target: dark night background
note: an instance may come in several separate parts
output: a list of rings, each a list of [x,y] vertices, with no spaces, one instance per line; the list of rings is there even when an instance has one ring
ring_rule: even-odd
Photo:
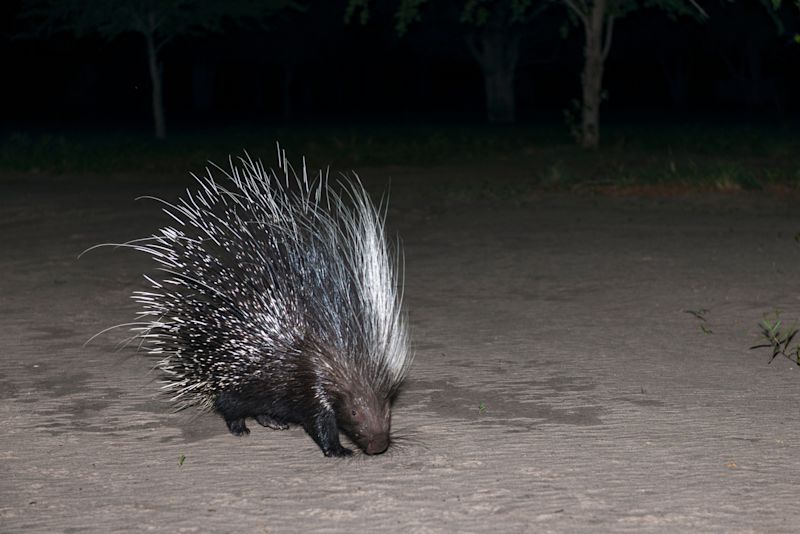
[[[163,49],[164,103],[169,141],[199,132],[255,132],[268,139],[290,130],[297,132],[303,146],[314,141],[314,132],[346,132],[359,139],[403,129],[409,137],[470,131],[477,137],[504,138],[505,152],[515,152],[524,138],[564,146],[572,144],[564,114],[580,97],[583,36],[580,26],[569,25],[564,6],[554,5],[525,26],[515,81],[517,116],[516,124],[487,127],[484,87],[479,65],[470,55],[462,37],[464,25],[432,8],[401,37],[394,29],[394,2],[375,3],[367,25],[344,21],[346,1],[307,2],[304,13],[285,10],[269,18],[265,27],[227,25],[221,32],[177,38]],[[793,148],[796,118],[800,112],[800,46],[793,39],[800,12],[793,4],[784,5],[779,12],[785,30],[781,33],[765,5],[756,0],[703,3],[710,17],[704,21],[669,16],[654,9],[640,9],[617,21],[603,80],[607,97],[601,109],[601,147],[632,141],[661,130],[669,139],[663,145],[680,146],[685,132],[703,130],[702,138],[684,142],[691,146],[732,130],[749,132],[725,145],[747,144],[762,134],[779,136]],[[34,152],[45,153],[59,139],[62,146],[86,146],[86,136],[133,135],[145,143],[152,128],[151,89],[141,35],[130,33],[111,40],[91,35],[79,38],[67,33],[19,39],[24,23],[18,16],[26,2],[3,2],[0,56],[6,74],[0,88],[4,167],[26,171]],[[404,157],[389,154],[373,163],[396,163]],[[451,160],[463,153],[449,146]]]

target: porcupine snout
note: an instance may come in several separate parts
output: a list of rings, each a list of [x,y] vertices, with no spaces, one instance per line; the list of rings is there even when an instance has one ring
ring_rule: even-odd
[[[389,445],[389,433],[387,432],[377,434],[369,438],[366,446],[364,450],[367,454],[372,455],[380,454],[386,451]]]
[[[365,442],[359,445],[366,454],[373,455],[380,454],[384,452],[388,449],[390,441],[390,429],[391,413],[387,402],[387,406],[371,412],[370,420],[364,433]]]

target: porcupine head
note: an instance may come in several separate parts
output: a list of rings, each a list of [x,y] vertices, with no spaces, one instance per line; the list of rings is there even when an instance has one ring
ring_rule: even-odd
[[[330,428],[334,433],[342,432],[362,450],[370,455],[383,453],[388,447],[390,442],[392,390],[388,384],[384,384],[366,369],[352,366],[341,366],[338,359],[333,359],[333,365],[317,365],[315,371],[320,378],[312,388],[316,393],[317,384],[321,385],[320,396],[320,408],[324,411],[315,420],[324,423],[326,409],[329,405],[335,419],[335,428]],[[338,447],[338,436],[325,436],[323,426],[321,446],[326,455],[350,454],[347,449]],[[328,451],[324,440],[330,437],[331,447]],[[314,438],[313,429],[309,432]]]
[[[364,452],[371,455],[383,453],[390,446],[391,416],[391,404],[399,384],[390,381],[386,370],[380,370],[375,364],[381,362],[359,349],[347,351],[331,349],[330,345],[316,342],[309,335],[294,349],[273,354],[264,359],[266,365],[261,379],[255,379],[239,389],[218,394],[214,402],[215,410],[223,416],[230,431],[237,436],[249,434],[244,418],[253,417],[261,425],[277,430],[287,428],[289,424],[301,424],[327,457],[351,456],[352,451],[340,443],[340,431]]]
[[[260,379],[254,379],[240,389],[219,393],[214,402],[215,409],[225,419],[229,429],[235,435],[249,434],[244,418],[253,417],[261,425],[275,429],[285,429],[290,424],[301,424],[327,457],[349,456],[353,452],[340,444],[340,431],[368,455],[384,453],[390,445],[391,417],[391,404],[401,381],[393,378],[391,369],[385,366],[383,358],[372,355],[363,348],[347,349],[332,349],[330,344],[319,342],[312,333],[306,337],[293,349],[282,351],[264,358],[265,366]]]
[[[402,379],[402,375],[396,375],[391,365],[392,346],[385,347],[376,354],[364,346],[335,349],[331,349],[329,345],[306,340],[304,349],[301,353],[297,379],[304,391],[296,392],[308,402],[307,407],[311,413],[301,414],[307,431],[317,442],[327,456],[340,456],[349,455],[350,451],[340,445],[338,437],[340,430],[362,450],[370,455],[383,453],[389,446],[391,426],[391,405]]]

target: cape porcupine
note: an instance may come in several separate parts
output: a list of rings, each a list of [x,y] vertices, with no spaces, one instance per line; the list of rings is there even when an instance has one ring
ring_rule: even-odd
[[[340,430],[369,455],[383,453],[390,444],[391,404],[412,360],[402,302],[401,248],[392,253],[384,234],[385,204],[375,207],[357,177],[343,179],[335,189],[321,173],[309,183],[304,161],[302,177],[295,176],[279,147],[278,156],[282,179],[246,154],[227,171],[215,165],[228,179],[228,189],[216,181],[210,168],[202,178],[192,174],[201,187],[172,204],[160,200],[177,225],[165,227],[151,237],[127,244],[152,256],[160,265],[158,277],[145,275],[152,290],[134,292],[134,298],[142,307],[140,319],[133,327],[145,350],[157,358],[167,389],[180,408],[193,405],[219,412],[234,435],[249,434],[244,419],[252,417],[263,426],[280,430],[299,423],[328,457],[349,456],[353,452],[340,444]]]

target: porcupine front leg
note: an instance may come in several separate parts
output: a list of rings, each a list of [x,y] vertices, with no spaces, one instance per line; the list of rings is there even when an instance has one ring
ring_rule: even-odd
[[[326,457],[344,457],[353,455],[353,451],[341,445],[339,438],[339,430],[333,412],[325,410],[318,412],[309,420],[304,423],[304,427],[306,431],[319,446]]]

